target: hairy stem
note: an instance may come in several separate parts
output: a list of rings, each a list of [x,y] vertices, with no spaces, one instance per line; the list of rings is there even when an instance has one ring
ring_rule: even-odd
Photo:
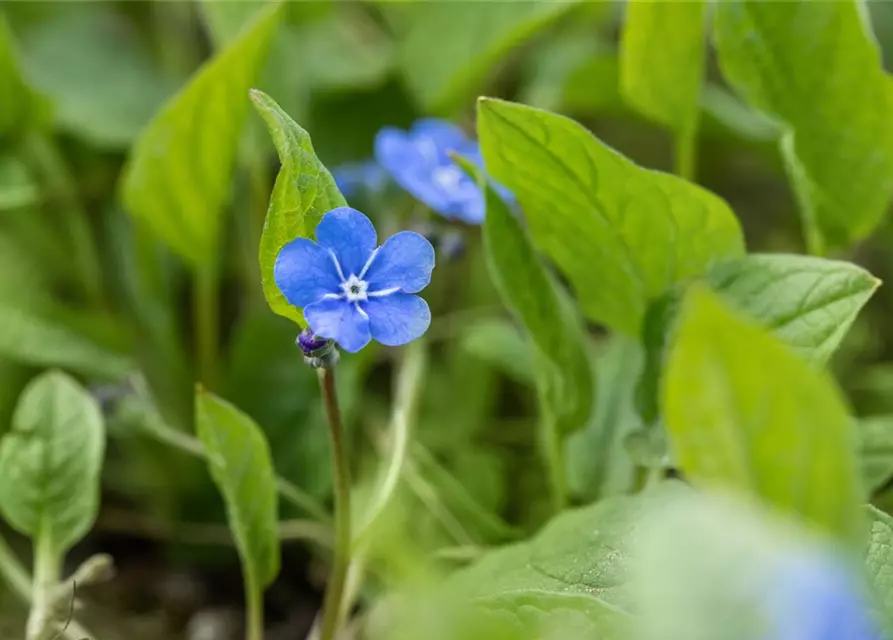
[[[53,608],[53,596],[56,585],[60,582],[61,568],[61,559],[50,536],[40,533],[36,538],[34,550],[34,577],[32,585],[32,604],[27,623],[26,640],[39,640],[46,637],[54,623]]]
[[[32,603],[32,580],[26,569],[14,553],[4,538],[0,537],[0,574],[20,601],[28,605]],[[77,621],[72,619],[60,633],[58,637],[67,640],[82,640],[94,638],[93,634],[80,625]]]
[[[320,640],[332,640],[336,634],[351,553],[350,490],[350,476],[339,407],[336,393],[334,371],[331,369],[321,368],[317,370],[329,428],[331,441],[334,482],[334,532],[335,540],[332,566],[323,605]]]

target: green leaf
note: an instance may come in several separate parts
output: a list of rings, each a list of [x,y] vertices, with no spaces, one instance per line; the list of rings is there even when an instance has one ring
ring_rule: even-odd
[[[863,269],[851,263],[798,255],[770,254],[751,254],[742,259],[719,265],[707,275],[707,280],[726,300],[755,319],[809,362],[816,365],[823,365],[837,349],[861,309],[880,284],[879,280]]]
[[[626,493],[632,489],[634,466],[626,450],[627,437],[643,426],[642,420],[636,410],[633,397],[635,385],[643,366],[643,350],[637,342],[622,335],[616,335],[604,344],[596,357],[594,412],[584,429],[569,436],[566,445],[569,488],[574,495],[589,501],[605,496]]]
[[[893,109],[893,84],[882,68],[880,53],[870,31],[862,3],[851,0],[835,2],[798,1],[771,3],[748,0],[728,0],[717,4],[715,37],[721,66],[730,83],[756,107],[784,123],[787,130],[779,144],[804,217],[808,241],[815,251],[845,246],[868,235],[882,219],[893,192],[893,121],[887,116]]]
[[[873,590],[881,606],[883,618],[889,623],[893,615],[893,518],[889,515],[868,504],[865,508],[869,523],[868,543],[865,552],[865,567]]]
[[[280,157],[281,165],[272,193],[260,243],[260,261],[264,294],[272,311],[303,325],[303,313],[287,302],[275,283],[273,273],[276,257],[283,246],[298,237],[311,238],[317,224],[327,211],[346,204],[331,175],[315,155],[309,135],[288,116],[272,98],[259,91],[251,91],[251,99],[266,124]]]
[[[670,175],[642,169],[597,140],[583,126],[562,116],[512,103],[486,98],[478,103],[478,125],[482,148],[489,172],[513,191],[524,209],[532,242],[565,273],[574,289],[587,317],[633,336],[637,335],[649,301],[677,282],[702,273],[715,261],[744,254],[743,240],[737,220],[724,201],[701,188]]]
[[[400,60],[407,85],[425,111],[433,113],[450,113],[478,91],[492,69],[508,52],[540,31],[578,4],[576,0],[556,0],[551,2],[488,2],[451,4],[442,2],[420,3],[407,8],[409,22],[400,49]]]
[[[508,620],[533,613],[539,608],[546,612],[565,608],[580,613],[610,637],[616,625],[620,627],[627,617],[625,611],[632,606],[628,591],[630,576],[629,548],[635,539],[633,535],[642,515],[685,488],[675,483],[667,483],[652,491],[640,495],[608,498],[594,505],[560,514],[528,541],[489,552],[473,565],[454,574],[447,582],[448,591],[482,609],[500,612]]]
[[[97,4],[83,5],[74,11],[58,13],[24,31],[22,41],[23,67],[30,81],[54,103],[53,117],[58,128],[87,140],[97,146],[114,149],[127,147],[136,138],[158,108],[177,88],[175,82],[157,67],[135,28],[109,5]]]
[[[471,356],[486,362],[517,382],[528,385],[533,385],[535,381],[533,375],[534,361],[530,346],[521,332],[508,320],[492,318],[475,322],[465,329],[461,341],[462,348]]]
[[[245,414],[232,405],[212,394],[198,391],[196,395],[196,417],[197,433],[206,450],[210,473],[225,501],[229,520],[250,588],[261,589],[272,583],[280,569],[280,547],[278,533],[278,500],[275,475],[272,465],[269,447],[259,427]]]
[[[862,475],[866,490],[871,493],[883,487],[893,476],[893,416],[874,416],[859,420],[857,424],[858,439],[860,443],[859,450],[859,457],[862,469]]]
[[[564,431],[571,431],[582,427],[589,415],[592,402],[592,375],[583,328],[571,307],[563,300],[555,283],[538,256],[519,221],[491,185],[485,185],[486,215],[483,230],[488,270],[502,299],[523,324],[540,356],[533,369],[549,404],[548,411],[559,420],[559,427]]]
[[[123,195],[126,207],[169,246],[199,268],[214,264],[219,246],[224,208],[230,194],[233,170],[248,104],[245,96],[256,79],[280,19],[281,5],[277,3],[266,11],[235,40],[201,68],[184,88],[162,107],[145,130],[132,150],[123,180]]]
[[[826,374],[815,370],[762,329],[734,313],[702,285],[691,286],[683,301],[678,326],[669,352],[662,392],[663,414],[678,465],[693,482],[750,492],[778,509],[797,515],[815,526],[852,541],[863,534],[857,505],[861,494],[854,449],[852,421],[838,389]]]
[[[253,0],[232,0],[225,2],[219,2],[215,0],[200,0],[201,15],[206,27],[216,47],[221,48],[231,41],[235,39],[246,25],[263,10],[263,4]]]
[[[61,323],[51,307],[38,310],[20,301],[0,302],[0,325],[3,329],[0,333],[0,355],[18,362],[41,366],[57,366],[110,380],[119,380],[132,370],[133,364],[130,359],[118,353],[108,351]]]
[[[680,134],[692,135],[698,115],[705,54],[705,17],[706,1],[668,2],[661,0],[640,0],[627,3],[621,45],[621,89],[632,106],[646,116]]]
[[[4,96],[0,102],[0,138],[9,134],[18,135],[31,124],[44,106],[40,98],[30,89],[22,75],[13,35],[4,15],[0,11],[0,96]]]
[[[295,59],[302,62],[299,73],[308,85],[319,91],[355,91],[382,85],[393,68],[396,57],[392,41],[360,7],[351,3],[345,3],[330,15],[302,26],[294,32],[293,39]]]
[[[43,538],[59,553],[66,551],[89,531],[95,519],[99,503],[100,475],[105,445],[104,425],[100,408],[92,397],[71,378],[60,372],[49,372],[33,380],[20,397],[13,419],[12,430],[0,440],[0,510],[5,518],[16,530],[33,538]]]

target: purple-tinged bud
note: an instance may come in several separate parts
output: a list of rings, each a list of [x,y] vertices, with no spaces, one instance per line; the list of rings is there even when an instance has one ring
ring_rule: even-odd
[[[305,355],[309,356],[313,355],[313,352],[318,351],[326,347],[329,341],[327,339],[316,336],[309,327],[303,330],[299,335],[297,339],[297,343]]]
[[[334,367],[337,363],[339,359],[339,353],[333,341],[315,335],[309,327],[303,330],[299,335],[296,342],[304,354],[304,359],[306,364],[313,368],[324,368],[329,369]]]

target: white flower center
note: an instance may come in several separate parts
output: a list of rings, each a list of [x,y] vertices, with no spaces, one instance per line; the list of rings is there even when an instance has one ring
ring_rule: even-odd
[[[344,293],[345,299],[349,302],[358,302],[367,300],[367,293],[368,283],[351,273],[350,277],[343,281],[340,286]]]
[[[432,178],[434,182],[445,190],[452,191],[456,189],[460,184],[464,176],[461,169],[455,164],[436,166],[432,172]]]

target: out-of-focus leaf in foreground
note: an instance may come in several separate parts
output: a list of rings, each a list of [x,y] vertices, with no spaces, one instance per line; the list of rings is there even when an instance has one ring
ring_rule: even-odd
[[[662,406],[675,457],[684,474],[695,483],[737,490],[754,495],[774,507],[800,517],[811,525],[852,543],[864,534],[858,504],[862,494],[854,449],[853,423],[838,389],[825,373],[817,371],[761,328],[731,312],[717,296],[700,285],[691,287],[684,298],[676,332],[671,344],[662,390]]]
[[[405,79],[418,101],[428,112],[449,113],[474,94],[487,74],[506,53],[548,25],[578,4],[578,0],[554,0],[550,2],[513,2],[417,3],[407,8],[404,27],[406,31],[401,44],[399,57]]]
[[[455,573],[446,584],[450,593],[498,619],[504,627],[518,630],[514,638],[542,637],[544,621],[560,626],[561,622],[572,624],[585,623],[583,638],[622,638],[630,617],[626,610],[631,603],[628,590],[630,577],[629,548],[634,539],[633,533],[644,513],[685,489],[673,482],[636,496],[608,498],[594,505],[559,515],[530,540],[490,552],[468,568]]]
[[[12,429],[0,441],[0,510],[7,521],[17,530],[48,545],[56,554],[61,554],[82,538],[92,527],[99,506],[99,478],[105,447],[104,425],[99,406],[91,396],[72,379],[60,372],[49,372],[32,381],[21,396],[13,418]]]
[[[822,536],[814,535],[778,513],[739,496],[700,490],[679,497],[646,515],[631,547],[634,560],[632,589],[638,605],[637,632],[629,637],[663,640],[721,638],[725,640],[753,640],[757,638],[788,638],[802,632],[803,638],[880,638],[867,630],[868,602],[861,599],[858,557],[855,553],[848,556]]]
[[[802,211],[808,241],[814,251],[843,247],[868,235],[880,223],[893,193],[893,120],[888,116],[893,110],[893,81],[882,69],[880,51],[872,36],[864,7],[858,0],[831,2],[794,1],[773,3],[750,0],[730,0],[717,3],[715,36],[720,64],[727,79],[756,107],[787,124],[780,146]]]
[[[298,237],[311,238],[317,224],[325,212],[346,204],[331,175],[315,155],[309,135],[283,111],[273,99],[259,91],[251,91],[251,98],[258,112],[265,122],[278,152],[281,164],[271,196],[261,239],[259,255],[264,294],[273,312],[303,324],[302,312],[288,303],[274,281],[273,270],[278,253],[285,244]]]
[[[533,243],[565,273],[576,293],[583,311],[589,318],[631,335],[637,335],[649,302],[677,282],[702,273],[717,260],[743,255],[744,247],[739,223],[723,199],[674,176],[641,168],[603,144],[581,125],[560,115],[486,97],[478,105],[478,127],[486,166],[496,179],[513,191],[523,208]]]
[[[280,549],[278,533],[278,499],[275,474],[272,465],[269,447],[260,429],[250,418],[235,407],[210,393],[199,391],[196,395],[196,426],[198,435],[206,450],[210,474],[225,500],[229,522],[243,563],[249,589],[261,590],[274,580],[280,569]]]
[[[230,194],[232,173],[248,105],[247,93],[255,82],[280,18],[281,5],[277,3],[267,9],[233,41],[199,70],[182,90],[165,104],[152,120],[132,150],[123,180],[123,197],[128,210],[174,250],[197,266],[206,267],[214,263],[219,246],[224,208]]]

